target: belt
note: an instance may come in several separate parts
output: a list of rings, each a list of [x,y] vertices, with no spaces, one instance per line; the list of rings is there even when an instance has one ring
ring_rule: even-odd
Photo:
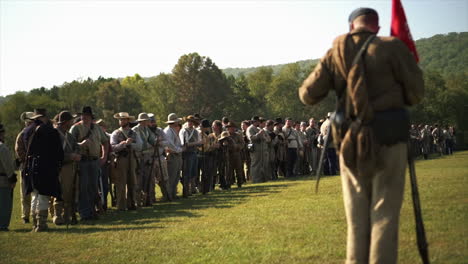
[[[100,159],[98,157],[88,156],[81,156],[81,161],[92,161]]]

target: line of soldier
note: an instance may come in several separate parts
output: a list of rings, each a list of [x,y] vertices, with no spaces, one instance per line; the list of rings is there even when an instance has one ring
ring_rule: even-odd
[[[210,122],[196,114],[180,119],[173,113],[169,114],[165,129],[158,127],[153,114],[140,113],[137,118],[125,112],[115,113],[114,118],[119,122],[119,128],[109,134],[105,123],[102,119],[96,120],[91,107],[84,107],[81,113],[74,115],[68,111],[62,111],[53,120],[49,120],[46,110],[42,109],[23,113],[20,118],[26,125],[17,137],[15,147],[17,166],[21,173],[21,191],[22,219],[24,223],[29,223],[32,216],[33,231],[40,232],[48,229],[47,220],[50,213],[54,225],[77,224],[77,212],[82,223],[98,219],[98,214],[107,209],[109,192],[114,206],[120,211],[135,210],[139,207],[150,206],[156,201],[155,185],[159,185],[162,195],[162,201],[172,201],[177,199],[177,185],[182,182],[182,197],[188,197],[197,192],[205,194],[214,190],[217,183],[221,189],[230,189],[235,183],[240,188],[249,180],[254,183],[276,180],[279,176],[292,177],[298,174],[306,175],[317,170],[319,152],[329,128],[328,119],[323,122],[322,130],[312,117],[308,122],[294,122],[291,118],[268,120],[255,116],[250,120],[242,120],[240,128],[227,118]],[[336,174],[337,165],[329,165],[329,170]],[[331,148],[331,155],[336,152]]]
[[[416,125],[412,124],[410,130],[410,145],[412,152],[415,157],[422,155],[424,159],[428,159],[430,154],[438,154],[439,156],[446,155],[452,155],[456,144],[456,132],[454,126],[439,126],[437,123],[432,126],[428,125]]]

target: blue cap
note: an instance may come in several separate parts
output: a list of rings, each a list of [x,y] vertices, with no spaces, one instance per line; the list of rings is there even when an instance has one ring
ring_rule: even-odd
[[[372,14],[378,16],[378,14],[374,9],[370,8],[364,8],[363,7],[355,9],[350,15],[348,20],[350,24],[351,23],[358,17],[364,15]]]

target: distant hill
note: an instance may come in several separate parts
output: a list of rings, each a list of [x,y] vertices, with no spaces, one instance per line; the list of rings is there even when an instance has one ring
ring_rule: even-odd
[[[262,66],[258,66],[260,67],[240,68],[229,68],[223,69],[223,72],[227,75],[232,75],[236,77],[237,77],[241,74],[247,75],[255,71]],[[318,59],[314,59],[312,60],[307,60],[297,61],[301,67],[302,68],[308,67],[310,68],[318,62]],[[278,65],[268,65],[265,67],[272,67],[274,75],[275,74],[276,74],[280,71],[283,66],[288,65],[286,64],[280,64]]]
[[[450,74],[463,72],[468,73],[468,32],[453,33],[435,35],[429,38],[424,39],[420,39],[416,41],[417,48],[420,56],[420,64],[423,69],[428,70],[434,70],[439,72],[446,76]]]
[[[453,73],[463,72],[468,73],[468,32],[455,33],[442,34],[438,34],[431,37],[417,40],[416,44],[420,59],[420,65],[425,70],[434,70],[439,72],[446,76]],[[259,67],[252,67],[248,68],[227,68],[222,71],[227,75],[233,75],[236,77],[242,74],[246,75],[257,70]],[[311,67],[317,63],[319,59],[314,59],[312,60],[297,61],[302,67]],[[277,65],[270,65],[273,69],[274,73],[278,73],[285,64],[281,64]]]

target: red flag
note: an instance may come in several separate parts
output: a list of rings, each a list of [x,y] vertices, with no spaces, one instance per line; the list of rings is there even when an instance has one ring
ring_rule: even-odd
[[[417,63],[419,60],[418,54],[409,28],[404,10],[400,0],[392,0],[392,8],[391,31],[391,36],[395,36],[404,42],[413,54]]]

